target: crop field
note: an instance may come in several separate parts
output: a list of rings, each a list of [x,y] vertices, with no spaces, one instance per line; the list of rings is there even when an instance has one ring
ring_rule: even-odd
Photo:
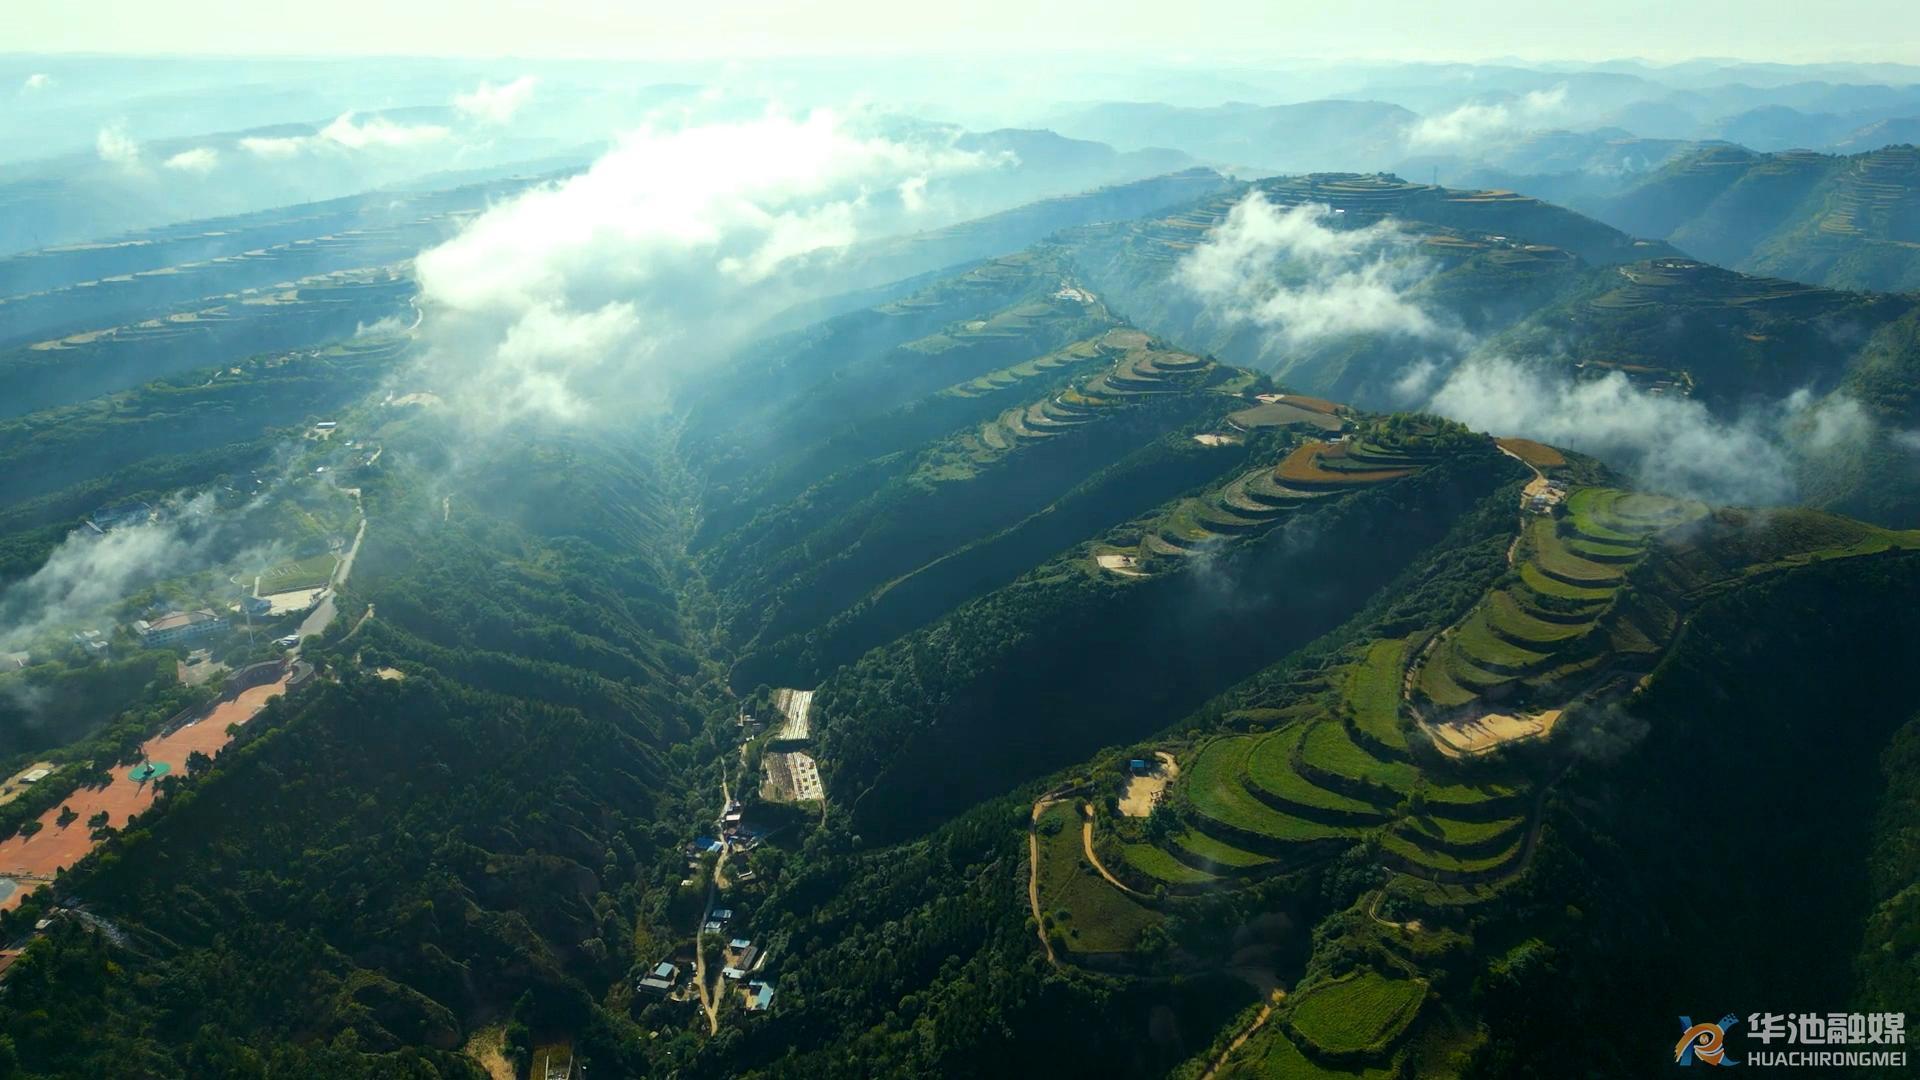
[[[1316,1046],[1332,1052],[1354,1052],[1386,1043],[1407,1029],[1424,1001],[1428,985],[1422,980],[1388,978],[1374,971],[1364,971],[1310,988],[1292,1004],[1290,1018],[1293,1028]]]
[[[1317,786],[1294,770],[1291,758],[1308,728],[1297,725],[1284,731],[1262,738],[1248,755],[1248,777],[1254,787],[1301,806],[1375,818],[1383,816],[1370,804]]]
[[[1317,499],[1330,498],[1416,473],[1437,458],[1421,435],[1388,437],[1384,430],[1353,444],[1312,442],[1299,446],[1277,467],[1264,466],[1226,481],[1203,494],[1186,499],[1141,524],[1136,563],[1126,569],[1152,573],[1175,566],[1207,544],[1262,532],[1284,519],[1291,510]],[[1300,478],[1297,487],[1288,477]]]
[[[1175,885],[1202,884],[1217,880],[1215,875],[1196,869],[1180,861],[1164,849],[1151,844],[1138,843],[1125,845],[1124,856],[1127,864],[1150,878]]]
[[[1381,468],[1340,461],[1344,455],[1338,447],[1323,443],[1309,443],[1297,449],[1285,459],[1275,471],[1276,476],[1282,483],[1316,486],[1378,483],[1411,475],[1413,468]],[[1336,463],[1341,467],[1332,467]]]
[[[1219,1074],[1220,1080],[1393,1080],[1397,1074],[1392,1068],[1363,1066],[1353,1070],[1323,1066],[1306,1057],[1275,1024],[1269,1024],[1244,1046]]]
[[[1288,402],[1266,402],[1229,414],[1228,421],[1236,426],[1246,429],[1295,425],[1309,426],[1320,430],[1337,432],[1343,425],[1340,419],[1328,412],[1310,409]]]
[[[1400,670],[1407,656],[1407,642],[1403,639],[1372,643],[1367,649],[1367,659],[1349,669],[1346,678],[1346,700],[1354,712],[1354,726],[1368,738],[1389,749],[1407,749],[1407,738],[1400,728]]]
[[[1308,841],[1341,836],[1350,831],[1306,821],[1268,807],[1249,792],[1242,782],[1254,741],[1251,737],[1228,737],[1211,742],[1197,758],[1185,785],[1194,807],[1207,817],[1248,832],[1287,841]]]
[[[1495,441],[1500,447],[1535,468],[1547,470],[1563,466],[1567,463],[1564,455],[1556,448],[1532,440],[1517,438],[1502,438]]]
[[[1408,818],[1405,829],[1410,838],[1418,839],[1422,837],[1447,845],[1458,847],[1469,847],[1486,843],[1502,837],[1517,836],[1519,830],[1525,823],[1523,818],[1516,817],[1489,821],[1466,821],[1434,816]]]

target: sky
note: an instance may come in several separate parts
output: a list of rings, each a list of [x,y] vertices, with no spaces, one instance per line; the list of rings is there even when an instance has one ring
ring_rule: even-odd
[[[1356,3],[1284,0],[970,0],[949,4],[915,5],[892,0],[734,0],[717,4],[633,0],[329,0],[325,4],[263,5],[254,0],[9,0],[0,49],[10,52],[571,57],[685,59],[1038,51],[1107,51],[1179,62],[1305,58],[1601,60],[1634,56],[1662,63],[1702,56],[1793,62],[1832,60],[1911,62],[1920,51],[1920,15],[1908,0],[1621,0],[1527,4],[1504,0],[1378,0]]]

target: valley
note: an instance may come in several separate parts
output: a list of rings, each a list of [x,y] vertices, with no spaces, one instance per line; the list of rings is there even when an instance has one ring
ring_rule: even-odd
[[[1642,1075],[1673,1051],[1673,1018],[1727,1008],[1918,1009],[1914,766],[1920,695],[1901,675],[1920,644],[1920,296],[1910,273],[1912,146],[1842,146],[1911,96],[1701,60],[1691,69],[1330,63],[1311,98],[1279,100],[1279,68],[1150,67],[1156,102],[1101,97],[1144,76],[1074,61],[1053,96],[983,78],[947,115],[907,91],[806,109],[781,96],[841,76],[769,59],[747,93],[583,59],[497,83],[420,61],[367,62],[458,94],[275,126],[95,144],[0,176],[0,196],[149,227],[0,256],[0,960],[0,1076],[871,1078],[981,1075],[1251,1080]],[[204,218],[123,193],[306,172],[312,176],[182,201]],[[1833,129],[1818,150],[1748,149],[1716,134]]]

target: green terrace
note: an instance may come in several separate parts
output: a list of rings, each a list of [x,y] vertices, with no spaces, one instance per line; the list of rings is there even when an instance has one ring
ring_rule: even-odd
[[[959,397],[982,397],[1074,365],[1104,360],[1111,364],[1091,376],[1077,379],[1056,393],[1014,405],[960,437],[959,444],[974,464],[986,463],[1021,446],[1047,440],[1102,421],[1155,399],[1213,392],[1227,397],[1241,392],[1254,382],[1253,375],[1156,344],[1147,334],[1133,328],[1116,328],[1096,338],[1076,343],[1054,353],[992,373],[948,391]]]
[[[1524,846],[1529,804],[1527,785],[1515,774],[1458,775],[1448,759],[1411,754],[1400,705],[1405,638],[1369,642],[1331,674],[1328,695],[1273,731],[1223,734],[1184,754],[1170,804],[1181,825],[1158,843],[1129,846],[1125,861],[1137,888],[1182,893],[1217,879],[1287,871],[1338,853],[1354,842],[1377,842],[1383,860],[1401,872],[1438,881],[1477,882],[1498,879],[1516,867]]]
[[[1556,704],[1565,697],[1563,682],[1604,670],[1621,640],[1638,641],[1631,633],[1618,640],[1605,624],[1632,568],[1645,557],[1650,536],[1704,517],[1707,509],[1699,503],[1609,489],[1583,488],[1569,494],[1564,516],[1530,516],[1515,552],[1515,573],[1423,652],[1411,681],[1423,719],[1435,724],[1471,723],[1500,703],[1516,708],[1530,707],[1541,690]],[[1442,751],[1477,752],[1511,738],[1514,732],[1488,728],[1477,741],[1450,730],[1437,733]]]
[[[1920,148],[1909,145],[1887,147],[1854,159],[1840,176],[1825,213],[1819,220],[1818,232],[1840,237],[1857,237],[1870,234],[1902,231],[1893,224],[1904,216],[1910,235],[1916,203],[1920,201]]]
[[[1277,465],[1262,466],[1225,482],[1202,494],[1182,500],[1135,526],[1140,539],[1131,545],[1098,544],[1092,557],[1098,567],[1123,577],[1140,577],[1171,568],[1200,551],[1236,538],[1263,533],[1285,520],[1292,511],[1322,500],[1411,476],[1439,459],[1442,452],[1433,440],[1442,430],[1402,417],[1370,423],[1362,432],[1333,441],[1310,441],[1296,447]],[[1303,397],[1294,403],[1284,398],[1233,414],[1229,420],[1278,405],[1317,417],[1334,416],[1341,407]]]

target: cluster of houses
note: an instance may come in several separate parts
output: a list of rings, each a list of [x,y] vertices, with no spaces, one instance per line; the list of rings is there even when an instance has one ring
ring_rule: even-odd
[[[1545,490],[1539,491],[1527,497],[1525,509],[1530,512],[1538,514],[1550,514],[1564,501],[1568,492],[1568,485],[1564,480],[1552,479],[1547,481]]]

